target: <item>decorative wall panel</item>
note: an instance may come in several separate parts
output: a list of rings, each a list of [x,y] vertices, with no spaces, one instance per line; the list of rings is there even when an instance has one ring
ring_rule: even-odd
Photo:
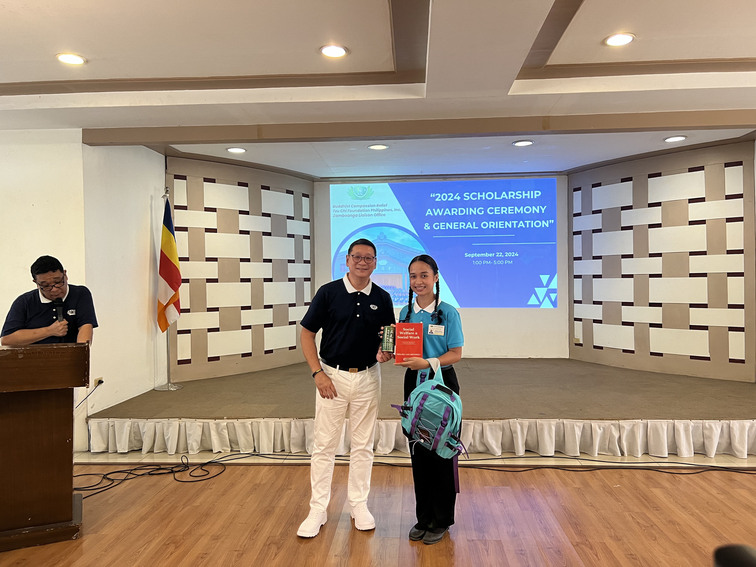
[[[171,379],[175,382],[235,374],[291,364],[303,360],[298,348],[298,322],[306,311],[310,298],[310,198],[313,183],[292,176],[270,173],[248,168],[172,157],[169,161],[166,182],[171,193],[178,250],[182,273],[181,300],[182,312],[171,339]]]
[[[754,146],[749,142],[606,166],[570,176],[572,195],[572,296],[573,334],[570,356],[578,359],[639,369],[754,382],[755,367],[754,218]]]

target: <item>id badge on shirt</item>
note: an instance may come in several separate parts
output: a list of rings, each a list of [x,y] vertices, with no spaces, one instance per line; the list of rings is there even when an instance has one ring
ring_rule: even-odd
[[[443,325],[430,324],[428,327],[428,333],[429,335],[438,336],[444,336],[445,334],[445,326]]]

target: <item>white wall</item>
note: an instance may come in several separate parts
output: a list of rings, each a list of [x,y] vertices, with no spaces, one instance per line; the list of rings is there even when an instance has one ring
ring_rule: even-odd
[[[568,249],[567,178],[563,176],[557,178],[558,294],[558,307],[554,309],[460,309],[465,340],[463,356],[471,358],[568,358],[569,354]],[[313,294],[321,284],[330,281],[330,215],[328,183],[315,183],[314,198],[314,217],[318,221],[313,223],[314,271]],[[442,273],[445,267],[439,266]],[[396,309],[397,316],[400,309]]]
[[[83,187],[81,132],[77,130],[60,130],[55,131],[0,131],[0,236],[0,260],[2,264],[2,276],[0,280],[0,317],[4,319],[13,300],[22,293],[34,289],[29,267],[41,255],[49,254],[61,260],[73,284],[85,282]]]
[[[152,389],[158,383],[164,383],[167,375],[166,336],[159,332],[156,322],[156,295],[159,236],[162,222],[165,175],[164,159],[162,155],[142,147],[83,147],[84,210],[86,249],[87,284],[93,294],[100,328],[96,329],[91,358],[92,366],[91,383],[101,378],[105,381],[87,401],[89,415]]]
[[[57,130],[53,131],[0,131],[0,248],[3,276],[0,280],[0,317],[4,319],[14,299],[19,295],[34,288],[29,267],[40,255],[53,255],[61,261],[72,284],[86,284],[84,197],[81,134],[80,130]],[[77,411],[75,421],[75,438],[84,439],[75,444],[79,450],[86,448],[87,437],[83,411]],[[86,392],[81,388],[76,391],[75,399],[82,399]]]

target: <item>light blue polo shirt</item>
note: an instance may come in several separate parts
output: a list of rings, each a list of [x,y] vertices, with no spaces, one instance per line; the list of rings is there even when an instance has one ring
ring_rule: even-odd
[[[408,322],[414,323],[423,322],[423,358],[438,358],[444,354],[452,348],[461,347],[465,344],[462,330],[461,319],[457,310],[449,304],[441,301],[439,307],[442,312],[440,325],[444,327],[444,335],[428,335],[429,325],[438,323],[430,321],[435,302],[421,310],[415,301],[413,311]],[[405,304],[400,313],[399,321],[404,321],[408,308]]]

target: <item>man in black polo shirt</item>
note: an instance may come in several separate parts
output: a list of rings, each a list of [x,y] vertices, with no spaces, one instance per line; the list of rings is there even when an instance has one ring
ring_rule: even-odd
[[[349,271],[343,278],[324,285],[318,290],[301,324],[301,345],[317,388],[313,446],[311,461],[311,497],[309,514],[296,533],[301,537],[315,537],[326,520],[336,451],[348,409],[351,434],[348,497],[357,530],[375,529],[375,521],[367,507],[373,458],[373,443],[380,395],[381,379],[379,362],[389,361],[393,355],[380,350],[380,328],[396,322],[390,294],[369,280],[376,263],[376,247],[368,239],[359,239],[350,245],[346,259]],[[319,356],[314,336],[322,329]]]
[[[4,346],[21,346],[36,344],[91,342],[94,328],[98,326],[91,293],[85,286],[68,285],[66,272],[59,260],[50,256],[41,256],[31,265],[31,275],[38,289],[32,290],[21,295],[13,302],[2,329],[0,343]]]

